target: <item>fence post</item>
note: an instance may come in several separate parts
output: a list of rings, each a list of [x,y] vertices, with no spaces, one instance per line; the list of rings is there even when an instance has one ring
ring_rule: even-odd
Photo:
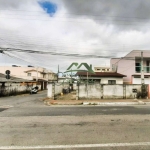
[[[50,83],[47,85],[48,91],[47,96],[50,98],[54,99],[55,90],[54,92],[55,88],[54,83],[50,82],[52,83]]]
[[[76,100],[79,100],[79,83],[77,83],[76,86]]]
[[[103,95],[104,97],[103,92],[103,85],[101,85],[101,96],[102,94],[101,99],[103,99]]]
[[[126,85],[123,85],[123,99],[126,99]]]
[[[55,99],[55,83],[53,81],[52,86],[52,97],[54,101]]]

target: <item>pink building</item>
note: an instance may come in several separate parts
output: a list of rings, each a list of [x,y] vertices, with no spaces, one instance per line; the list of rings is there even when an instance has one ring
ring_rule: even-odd
[[[114,71],[118,72],[118,73],[126,75],[123,79],[124,84],[141,84],[141,57],[142,59],[141,55],[143,52],[143,60],[144,78],[144,83],[146,84],[150,84],[150,50],[133,50],[125,56],[121,58],[112,58],[110,62],[111,70]]]

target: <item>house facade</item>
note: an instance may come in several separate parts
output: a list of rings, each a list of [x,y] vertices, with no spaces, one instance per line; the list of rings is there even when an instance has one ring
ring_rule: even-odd
[[[141,79],[142,67],[142,63],[143,65],[144,83],[146,84],[150,84],[150,50],[133,50],[125,56],[121,58],[112,58],[110,62],[111,70],[116,72],[119,73],[126,75],[123,79],[124,84],[141,84]]]
[[[57,79],[57,75],[51,71],[47,69],[40,67],[35,67],[29,66],[31,67],[18,66],[14,65],[12,66],[0,66],[0,73],[5,74],[6,70],[10,70],[10,77],[13,77],[25,79],[31,81],[35,81],[41,84],[41,89],[46,89],[47,85],[47,82],[54,81],[58,80]]]
[[[102,84],[123,84],[123,77],[125,77],[125,75],[114,72],[95,72],[95,74],[89,73],[88,74],[85,72],[77,72],[77,76],[79,76],[80,81],[83,82],[85,81],[86,83],[87,79],[89,83],[93,83],[91,82]]]

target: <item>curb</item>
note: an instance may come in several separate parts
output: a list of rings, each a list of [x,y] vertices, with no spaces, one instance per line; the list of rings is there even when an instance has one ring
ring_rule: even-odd
[[[110,105],[108,106],[117,105],[124,105],[122,106],[127,105],[145,105],[150,104],[150,102],[147,102],[139,101],[137,102],[83,102],[83,105],[103,105],[101,106]]]
[[[120,106],[135,105],[150,105],[150,102],[145,102],[141,101],[135,102],[84,102],[80,103],[82,102],[76,103],[60,103],[58,102],[52,103],[48,101],[43,102],[46,103],[44,104],[49,106],[56,105],[62,105],[60,106],[65,105],[69,105],[67,106],[72,105],[90,105],[88,106],[93,105],[108,106],[116,106],[114,105]]]
[[[83,105],[103,105],[101,106],[106,105],[110,106],[115,105],[145,105],[145,103],[133,102],[103,102],[105,103],[100,102],[94,103],[87,102],[83,102]]]

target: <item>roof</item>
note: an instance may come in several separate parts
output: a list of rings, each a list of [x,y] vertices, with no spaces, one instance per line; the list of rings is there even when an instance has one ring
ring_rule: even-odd
[[[95,72],[95,74],[89,73],[88,72],[88,76],[95,77],[125,77],[127,76],[116,72]],[[75,75],[82,76],[87,76],[87,73],[85,72],[77,72],[77,74]]]
[[[0,73],[0,83],[3,82],[31,82],[33,81],[24,79],[11,76],[10,75],[10,79],[6,79],[5,74]]]
[[[23,71],[26,72],[34,72],[32,71],[37,72],[41,72],[42,74],[42,71],[36,70],[34,69],[30,69],[32,70]]]
[[[46,70],[42,70],[30,69],[32,70],[23,71],[27,73],[29,72],[33,72],[33,71],[35,72],[46,73],[44,74],[49,73],[55,74],[55,73],[49,70],[44,71]]]
[[[129,52],[123,57],[113,58],[110,59],[121,59],[125,58],[132,59],[136,57],[141,57],[141,52],[143,52],[143,57],[147,58],[145,57],[149,58],[150,56],[150,50],[133,50]]]
[[[93,68],[110,68],[110,66],[96,66]]]

